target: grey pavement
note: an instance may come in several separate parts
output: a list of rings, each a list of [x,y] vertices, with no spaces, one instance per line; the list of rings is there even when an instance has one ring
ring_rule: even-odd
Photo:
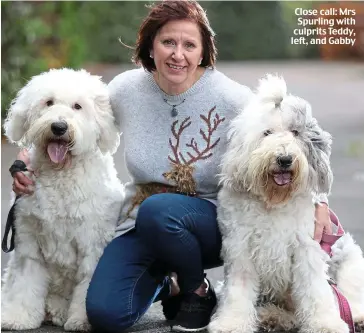
[[[239,82],[252,88],[256,87],[259,78],[266,73],[277,73],[283,75],[287,82],[289,91],[306,99],[312,104],[314,114],[322,127],[333,134],[333,151],[331,160],[334,174],[334,183],[331,195],[329,199],[331,208],[337,213],[346,231],[352,233],[358,244],[364,249],[364,63],[330,62],[285,62],[240,62],[218,63],[218,69]],[[1,176],[2,182],[1,190],[2,206],[2,232],[9,208],[11,181],[8,168],[17,155],[17,148],[6,144],[2,144]],[[147,313],[129,332],[168,332],[169,328],[163,319],[160,304],[154,304]],[[111,66],[99,65],[87,67],[92,73],[103,76],[105,82],[109,82],[115,75],[130,67],[126,66]],[[120,178],[124,183],[128,178],[123,159],[123,149],[122,144],[114,157]],[[207,271],[213,283],[222,278],[222,268]],[[61,332],[62,329],[44,325],[41,329],[30,331],[36,333]],[[5,267],[8,255],[2,253],[1,268]]]

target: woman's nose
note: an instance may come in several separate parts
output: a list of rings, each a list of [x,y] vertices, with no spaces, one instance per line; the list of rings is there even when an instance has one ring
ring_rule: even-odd
[[[174,54],[172,56],[176,61],[180,61],[183,60],[184,56],[182,47],[178,45],[177,45],[174,50]]]

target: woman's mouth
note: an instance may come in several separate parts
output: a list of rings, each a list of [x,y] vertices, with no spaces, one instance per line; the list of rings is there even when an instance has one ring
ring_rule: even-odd
[[[180,71],[184,69],[186,66],[180,66],[172,64],[167,63],[167,66],[172,69],[176,71]]]

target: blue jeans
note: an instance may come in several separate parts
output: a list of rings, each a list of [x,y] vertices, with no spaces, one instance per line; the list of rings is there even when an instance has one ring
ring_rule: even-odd
[[[176,194],[170,194],[164,193],[151,196],[141,204],[136,221],[136,229],[114,239],[106,248],[95,271],[89,287],[86,302],[87,315],[91,324],[96,331],[109,332],[120,332],[133,325],[145,313],[152,303],[165,298],[169,296],[170,288],[167,276],[168,272],[177,272],[181,292],[190,292],[195,290],[203,283],[203,270],[223,265],[220,258],[221,244],[221,236],[217,224],[215,204],[203,199]]]

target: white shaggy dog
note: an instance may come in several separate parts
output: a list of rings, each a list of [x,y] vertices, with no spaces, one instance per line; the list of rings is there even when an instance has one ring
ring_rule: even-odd
[[[319,127],[316,120],[312,117],[310,105],[300,98],[287,94],[285,81],[281,78],[268,75],[261,83],[257,93],[248,107],[232,122],[229,145],[222,164],[222,189],[219,194],[218,218],[223,238],[222,254],[225,264],[225,284],[217,313],[209,327],[210,332],[237,332],[248,333],[255,332],[260,325],[269,330],[288,330],[295,327],[306,333],[349,333],[348,326],[341,318],[333,291],[328,282],[328,275],[337,281],[338,287],[349,301],[354,319],[359,326],[364,324],[364,261],[361,250],[347,233],[332,248],[332,259],[322,250],[318,242],[313,240],[314,226],[314,209],[312,193],[329,193],[333,176],[328,162],[331,150],[331,136]]]
[[[123,198],[123,188],[117,176],[112,156],[119,144],[120,138],[109,102],[107,87],[97,76],[93,76],[83,70],[60,69],[52,70],[32,78],[26,86],[20,90],[10,109],[4,126],[7,137],[13,142],[29,148],[31,175],[35,183],[34,194],[21,196],[17,201],[15,211],[16,220],[15,249],[11,254],[2,289],[1,310],[1,325],[3,329],[24,330],[38,328],[46,318],[70,331],[89,329],[85,306],[86,292],[95,267],[107,243],[112,239]]]

